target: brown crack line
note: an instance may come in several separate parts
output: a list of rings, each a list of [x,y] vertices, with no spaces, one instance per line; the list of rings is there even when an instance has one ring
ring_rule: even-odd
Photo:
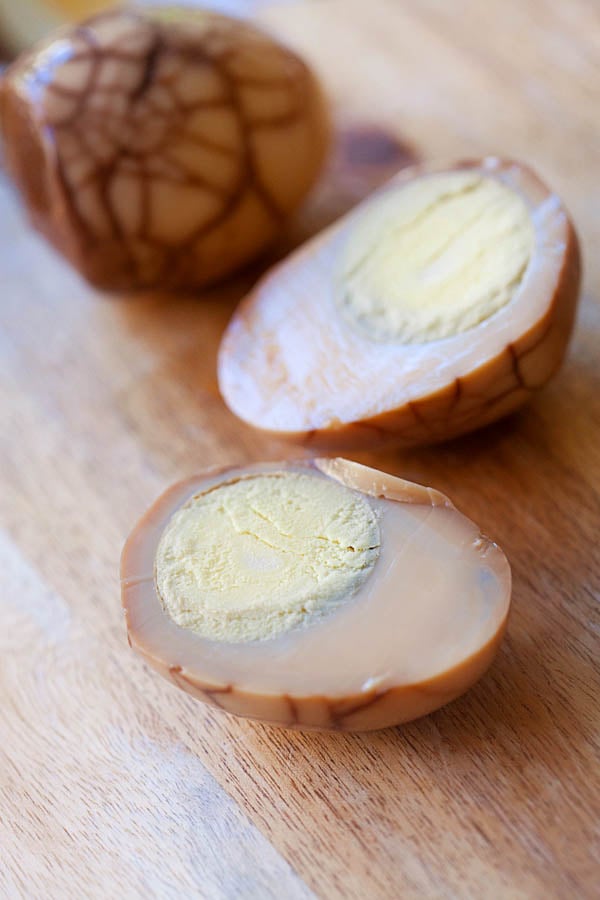
[[[425,431],[429,431],[432,429],[432,425],[422,414],[419,409],[419,403],[424,401],[410,401],[405,405],[409,408],[415,419],[417,424],[421,426]]]
[[[111,59],[121,62],[128,62],[138,64],[143,54],[138,52],[137,54],[123,52],[113,47],[109,53]],[[106,48],[100,48],[94,38],[93,32],[87,28],[80,28],[75,31],[75,34],[80,37],[96,49],[103,55]],[[68,62],[78,62],[88,58],[88,51],[84,52],[76,52],[69,58]]]
[[[226,712],[236,715],[241,715],[226,708],[218,701],[218,695],[233,693],[234,689],[232,683],[221,688],[200,688],[198,684],[185,676],[180,665],[171,665],[168,670],[170,677],[177,687],[189,693],[188,687],[206,698],[206,702],[219,708]],[[325,697],[316,696],[310,699],[321,699],[329,709],[331,718],[331,727],[339,729],[346,718],[370,707],[389,693],[389,689],[381,692],[376,691],[372,693],[365,699],[356,703],[345,710],[340,714],[336,713],[336,703]],[[301,725],[297,702],[290,695],[284,694],[283,698],[287,703],[290,714],[291,722],[279,724]],[[306,723],[309,728],[310,723]]]
[[[245,181],[254,189],[266,210],[277,220],[282,218],[282,214],[273,199],[260,180],[251,144],[251,129],[248,124],[243,106],[238,94],[238,83],[230,74],[221,59],[221,63],[218,67],[219,73],[226,83],[231,104],[235,111],[241,131],[244,164],[246,176]]]
[[[230,73],[232,80],[242,83],[246,86],[262,88],[289,88],[292,83],[288,75],[280,78],[274,77],[261,78],[252,76],[246,74],[236,77],[235,73]],[[233,55],[235,55],[235,51],[225,51],[229,59]]]
[[[244,164],[237,183],[219,212],[197,229],[184,244],[176,248],[168,248],[163,264],[165,270],[177,264],[202,237],[217,227],[231,215],[249,188],[253,188],[265,208],[273,218],[280,219],[283,214],[260,179],[252,147],[251,136],[254,126],[247,117],[238,93],[239,84],[252,84],[254,80],[244,77],[237,79],[227,70],[226,61],[236,51],[229,49],[209,57],[200,47],[184,49],[196,61],[200,60],[216,68],[227,87],[229,105],[234,109],[241,131]],[[54,128],[61,130],[71,128],[80,116],[91,93],[98,90],[96,83],[102,63],[108,59],[125,60],[139,65],[144,54],[131,54],[115,48],[100,48],[95,41],[93,32],[81,26],[75,32],[89,47],[88,53],[80,52],[73,56],[71,60],[92,59],[92,64],[86,85],[79,91],[72,91],[62,86],[49,84],[48,88],[73,97],[79,93],[80,99],[74,112],[62,121],[54,124]],[[115,238],[127,247],[128,237],[124,234],[112,205],[109,194],[111,182],[116,168],[123,157],[138,157],[138,166],[143,152],[135,153],[131,149],[117,146],[115,154],[108,163],[98,165],[86,180],[86,184],[94,178],[98,183],[98,194]],[[152,84],[156,83],[156,71],[161,53],[169,48],[159,23],[151,23],[156,35],[149,51],[144,51],[147,57],[138,85],[128,96],[131,105],[147,94]],[[89,247],[94,242],[93,231],[77,208],[64,163],[59,157],[57,161],[59,182],[72,217],[76,222]],[[146,224],[136,237],[147,240],[147,224],[150,212],[147,182],[155,177],[142,170],[145,197],[143,220]],[[257,122],[257,128],[287,124],[300,116],[302,109],[297,109],[295,113],[272,117]],[[257,79],[261,87],[286,85],[291,91],[295,85],[287,79]],[[121,260],[130,276],[136,277],[139,266],[129,249],[128,260]],[[229,151],[214,142],[189,135],[197,144],[224,153]],[[171,94],[172,106],[180,112],[185,112],[182,104]],[[210,183],[196,176],[195,184],[206,189]],[[186,182],[190,182],[191,175],[179,164]],[[166,129],[165,143],[172,139],[172,129]],[[168,82],[176,78],[176,73],[168,79],[163,79],[163,86],[168,89]],[[107,95],[119,89],[118,85],[103,90]],[[208,100],[206,104],[193,104],[193,110],[212,104]],[[94,121],[93,111],[88,111],[86,119]],[[102,18],[123,15],[118,13],[106,13]],[[159,153],[161,148],[154,148],[153,152]]]
[[[230,74],[223,63],[227,56],[226,52],[221,54],[219,59],[202,54],[202,58],[213,64],[226,84],[230,104],[236,115],[241,132],[243,152],[243,164],[240,168],[240,175],[237,184],[221,210],[211,219],[198,228],[186,242],[175,249],[171,255],[170,265],[177,266],[182,257],[186,256],[197,242],[228,219],[239,205],[249,189],[253,188],[268,213],[278,220],[282,218],[282,214],[260,181],[250,142],[250,129],[246,121],[244,111],[237,92],[237,82]]]
[[[507,389],[495,396],[482,401],[481,406],[472,411],[477,414],[482,409],[489,410],[519,389],[519,384]],[[529,391],[529,388],[523,388],[521,384],[521,388]]]
[[[289,695],[285,694],[283,696],[288,705],[292,725],[296,725],[300,724],[297,705],[294,699]]]
[[[90,71],[85,85],[81,90],[69,92],[69,89],[59,85],[54,85],[51,81],[45,86],[49,93],[56,92],[63,96],[68,95],[74,99],[79,97],[76,103],[74,111],[58,122],[52,123],[52,128],[68,127],[79,118],[85,105],[86,100],[94,89],[100,66],[100,61],[93,45],[87,38],[87,36],[82,35],[82,38],[88,43],[90,50],[86,59],[91,61]]]
[[[391,434],[391,433],[383,427],[367,420],[360,420],[353,424],[359,428],[364,429],[375,432],[378,437],[383,438]]]
[[[232,148],[224,145],[205,136],[201,137],[190,132],[181,129],[173,131],[173,136],[181,138],[190,143],[198,146],[204,149],[208,149],[229,158],[233,159],[237,158],[238,154],[237,148]],[[219,105],[229,105],[219,101]],[[208,102],[202,107],[208,106]],[[214,106],[218,105],[215,101]]]
[[[555,323],[555,302],[554,302],[548,313],[548,322],[546,323],[541,335],[537,339],[532,346],[518,356],[519,360],[524,359],[537,349],[547,338],[554,327]],[[533,391],[536,388],[527,388]],[[523,385],[526,389],[528,385]],[[514,353],[514,347],[512,344]]]
[[[475,406],[463,415],[464,421],[468,422],[479,415],[482,410],[489,410],[519,388],[532,393],[536,388],[527,384],[521,373],[519,363],[538,348],[546,339],[554,327],[554,319],[551,309],[548,321],[538,339],[524,352],[519,354],[512,342],[506,345],[505,351],[510,357],[512,370],[516,380],[516,385],[506,389],[499,394],[489,397],[482,397],[479,406]],[[418,407],[421,403],[426,402],[426,398],[420,401],[410,401],[397,411],[408,407],[414,415],[417,425],[423,427],[429,434],[436,434],[436,423],[429,422],[419,411]],[[456,419],[455,412],[464,391],[462,384],[464,376],[454,378],[454,393],[447,420],[451,422]],[[358,427],[374,429],[381,437],[403,432],[408,429],[389,430],[364,420],[348,424]],[[308,445],[320,434],[319,429],[312,429],[305,434],[303,442]]]
[[[508,343],[506,349],[509,354],[511,359],[511,363],[513,371],[518,382],[521,387],[525,388],[527,387],[523,380],[519,367],[519,357],[514,347],[513,343]]]
[[[376,691],[367,696],[365,699],[358,702],[346,709],[341,714],[337,714],[335,710],[335,705],[331,705],[332,718],[332,722],[339,728],[343,725],[344,721],[351,716],[363,711],[369,708],[389,693],[389,689],[385,691]]]
[[[271,128],[277,128],[286,126],[294,123],[298,118],[298,112],[294,110],[288,113],[282,113],[277,115],[245,119],[250,131],[256,131]]]
[[[225,712],[238,716],[265,721],[259,717],[242,715],[223,706],[218,699],[218,695],[233,693],[233,685],[229,684],[221,688],[200,688],[199,685],[185,676],[180,665],[170,665],[169,674],[176,686],[188,693],[190,687],[196,695],[201,694],[208,704],[219,708]],[[364,700],[358,702],[344,710],[341,714],[336,713],[336,703],[330,699],[316,695],[312,699],[322,700],[329,709],[331,718],[329,726],[317,726],[309,722],[305,723],[307,727],[323,727],[339,731],[343,726],[344,721],[351,716],[367,709],[383,698],[389,693],[389,689],[382,692],[375,692],[371,694]],[[273,723],[293,727],[297,726],[302,727],[298,710],[298,703],[290,695],[284,694],[282,698],[286,701],[290,715],[290,722],[283,722],[279,720],[272,720]]]
[[[535,343],[520,355],[512,342],[507,345],[505,350],[510,356],[512,370],[516,380],[516,385],[507,389],[492,397],[482,397],[480,405],[468,411],[467,421],[477,416],[482,409],[489,409],[506,398],[519,387],[530,392],[535,389],[527,384],[520,370],[520,361],[534,351],[545,341],[553,326],[553,319],[550,315],[550,320]],[[407,405],[415,417],[417,423],[432,433],[436,432],[435,423],[430,423],[419,411],[419,404],[426,401],[410,401]],[[454,395],[448,420],[452,421],[454,412],[463,394],[462,379],[458,376],[454,381]],[[366,425],[364,421],[355,424]],[[311,432],[311,436],[315,433]]]
[[[452,407],[455,407],[459,401],[462,395],[463,391],[461,378],[456,376],[454,384],[454,394],[452,402]]]
[[[92,59],[93,63],[88,81],[81,91],[81,99],[77,107],[77,116],[71,115],[68,119],[53,125],[55,129],[69,128],[80,115],[90,94],[93,90],[103,61],[108,54],[100,51],[93,39],[93,35],[86,28],[79,28],[76,33],[85,41],[89,48],[88,58]],[[93,232],[78,208],[66,173],[64,163],[59,154],[57,154],[56,162],[59,182],[72,218],[76,221],[89,247],[94,242]],[[96,178],[99,182],[99,194],[113,232],[121,237],[121,230],[108,197],[108,183],[115,165],[115,160],[111,160],[111,164],[98,166],[95,171]],[[133,260],[128,260],[128,269],[130,274],[134,273]],[[85,147],[84,137],[78,133],[79,142]],[[53,88],[50,82],[48,89]]]
[[[137,86],[130,95],[131,102],[135,103],[144,95],[154,81],[159,58],[163,50],[163,40],[160,31],[156,30],[150,48],[147,53],[140,80]]]
[[[211,702],[217,707],[221,709],[226,712],[229,712],[218,699],[218,695],[223,694],[228,694],[233,692],[233,685],[228,685],[223,688],[205,689],[204,692],[210,699]]]
[[[212,183],[207,179],[200,175],[191,172],[182,164],[171,156],[168,152],[163,151],[163,157],[171,164],[180,168],[182,177],[178,179],[173,176],[162,175],[146,173],[146,177],[150,180],[157,182],[177,183],[181,184],[183,183],[191,187],[198,187],[210,193],[226,200],[230,198],[231,192],[219,186]]]
[[[180,665],[171,665],[169,668],[169,674],[176,686],[190,694],[190,687],[196,695],[201,694],[207,704],[223,708],[214,695],[221,693],[230,693],[233,687],[230,685],[222,689],[207,689],[201,688],[194,682],[185,676]]]

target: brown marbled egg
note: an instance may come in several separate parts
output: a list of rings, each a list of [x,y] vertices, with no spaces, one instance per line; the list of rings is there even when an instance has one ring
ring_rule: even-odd
[[[196,288],[227,276],[260,253],[279,231],[283,219],[297,207],[316,178],[327,149],[329,133],[327,111],[317,80],[299,57],[247,22],[203,11],[167,8],[108,12],[56,33],[16,60],[5,73],[0,96],[0,113],[7,165],[28,206],[32,222],[89,281],[107,290]]]

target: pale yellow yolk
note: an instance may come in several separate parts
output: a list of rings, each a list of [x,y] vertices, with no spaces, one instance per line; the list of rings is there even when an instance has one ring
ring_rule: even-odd
[[[343,249],[336,277],[336,295],[339,306],[347,319],[377,340],[422,343],[453,336],[475,326],[495,313],[510,301],[522,279],[534,249],[535,233],[526,204],[519,195],[496,179],[471,172],[452,172],[423,177],[389,192],[373,202],[351,228],[351,233]]]
[[[291,628],[314,622],[350,598],[369,575],[379,555],[380,535],[376,514],[364,497],[345,487],[316,475],[282,472],[254,476],[220,485],[194,497],[173,516],[162,536],[155,559],[155,579],[164,609],[177,624],[212,640],[236,642],[271,638]]]

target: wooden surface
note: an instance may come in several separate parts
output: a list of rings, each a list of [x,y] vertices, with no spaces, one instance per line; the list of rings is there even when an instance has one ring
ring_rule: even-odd
[[[0,897],[404,898],[590,898],[598,896],[598,653],[600,433],[600,124],[600,7],[591,0],[486,2],[311,0],[261,8],[260,18],[308,55],[324,78],[345,137],[324,184],[292,231],[296,239],[351,205],[386,169],[366,163],[352,128],[372,123],[404,140],[406,158],[507,153],[531,161],[564,197],[581,232],[586,270],[584,297],[572,351],[562,373],[525,412],[478,435],[426,451],[360,456],[361,460],[439,487],[505,548],[514,569],[514,613],[498,661],[476,689],[444,710],[405,728],[363,736],[291,734],[228,718],[191,700],[151,673],[127,647],[119,603],[118,562],[122,541],[140,513],[168,483],[210,464],[278,457],[282,448],[237,424],[218,398],[214,363],[219,334],[253,274],[201,298],[106,299],[93,294],[28,230],[9,185],[0,185],[0,580]]]

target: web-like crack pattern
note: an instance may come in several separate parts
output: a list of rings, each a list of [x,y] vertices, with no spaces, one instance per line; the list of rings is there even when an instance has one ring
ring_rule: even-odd
[[[165,21],[142,12],[117,11],[97,16],[16,64],[5,81],[2,119],[10,142],[11,122],[26,118],[30,125],[28,136],[9,155],[16,178],[27,197],[30,177],[25,159],[33,141],[42,147],[49,202],[34,210],[34,222],[91,280],[111,286],[193,286],[216,279],[233,265],[252,257],[277,232],[282,217],[300,200],[282,179],[281,155],[285,152],[291,183],[306,164],[296,193],[304,194],[317,169],[306,161],[316,94],[314,79],[301,60],[250,25],[214,14]],[[285,133],[290,135],[290,147],[285,149]]]

